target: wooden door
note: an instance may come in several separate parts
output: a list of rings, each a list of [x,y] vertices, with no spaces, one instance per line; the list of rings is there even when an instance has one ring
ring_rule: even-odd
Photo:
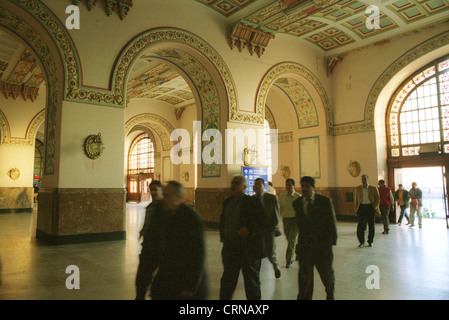
[[[141,186],[140,179],[137,177],[128,176],[127,199],[127,201],[132,202],[140,202],[141,200]]]

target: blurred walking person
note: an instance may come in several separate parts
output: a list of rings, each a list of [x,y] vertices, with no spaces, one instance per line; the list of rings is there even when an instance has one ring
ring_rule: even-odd
[[[259,178],[255,180],[254,189],[255,193],[254,197],[261,203],[263,208],[266,221],[267,222],[263,232],[265,247],[266,256],[273,266],[276,278],[280,278],[281,272],[278,266],[278,262],[276,254],[275,234],[280,218],[280,209],[278,200],[277,196],[265,192],[264,187],[265,182],[263,178]]]
[[[148,221],[149,223],[150,216],[153,210],[163,197],[163,185],[160,181],[156,180],[153,180],[150,184],[149,186],[152,202],[146,207],[144,224],[141,231],[140,230],[139,238],[143,237],[144,234],[148,226]]]
[[[220,295],[220,300],[231,300],[236,287],[240,273],[242,270],[244,281],[245,292],[248,300],[261,300],[260,273],[261,259],[266,256],[264,246],[263,232],[266,225],[265,216],[261,203],[254,197],[244,194],[248,184],[246,178],[242,175],[235,175],[231,182],[230,195],[223,203],[223,207],[220,219],[220,239],[223,244],[222,253],[222,260],[224,269],[221,280]]]
[[[205,263],[205,247],[202,223],[196,211],[185,204],[185,189],[181,184],[175,181],[170,181],[163,189],[163,199],[156,204],[149,219],[148,227],[145,232],[136,279],[136,300],[144,300],[148,287],[151,287],[150,293],[152,300],[180,300],[184,299],[201,300],[207,298],[207,290],[204,263]]]

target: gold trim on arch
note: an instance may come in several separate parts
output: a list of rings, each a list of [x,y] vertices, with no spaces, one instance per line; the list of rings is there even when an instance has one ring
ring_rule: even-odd
[[[147,114],[140,114],[133,117],[126,122],[125,127],[125,136],[127,136],[136,125],[144,125],[144,123],[151,123],[155,130],[158,134],[161,140],[162,144],[162,150],[166,151],[171,149],[172,145],[170,138],[171,133],[175,128],[166,120],[162,117],[155,114],[145,113]]]
[[[268,93],[271,87],[280,76],[288,74],[293,74],[301,76],[310,82],[321,97],[326,116],[327,128],[329,134],[333,134],[333,120],[331,104],[325,90],[315,75],[305,67],[297,63],[291,62],[286,62],[275,65],[267,72],[262,80],[257,93],[256,104],[256,110],[260,110],[264,111],[265,104]]]
[[[26,146],[33,146],[35,142],[37,131],[40,126],[45,120],[45,108],[35,115],[29,124],[26,131],[25,138],[11,138],[10,134],[10,129],[6,118],[3,112],[0,109],[0,115],[1,137],[1,144],[7,145]]]
[[[404,68],[417,59],[439,48],[449,44],[449,31],[438,35],[416,46],[409,50],[391,64],[380,76],[373,86],[369,93],[365,108],[365,119],[362,121],[354,123],[337,125],[334,126],[334,135],[339,135],[371,131],[375,129],[374,121],[375,117],[375,108],[381,92],[388,83],[391,80]]]

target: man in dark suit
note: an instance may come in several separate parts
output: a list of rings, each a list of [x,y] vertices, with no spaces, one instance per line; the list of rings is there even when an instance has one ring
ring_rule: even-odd
[[[156,300],[180,300],[184,299],[195,300],[202,300],[207,298],[207,288],[205,266],[205,253],[204,236],[201,221],[198,214],[191,208],[184,204],[185,198],[185,190],[182,185],[175,181],[171,181],[163,189],[163,199],[154,206],[152,213],[149,217],[148,226],[145,231],[136,280],[136,300],[144,300],[148,288],[151,284],[151,299]]]
[[[265,218],[267,223],[263,231],[265,247],[266,256],[273,266],[276,278],[280,278],[281,272],[278,266],[278,261],[276,255],[275,232],[277,228],[280,218],[280,206],[278,201],[277,196],[265,192],[265,182],[263,178],[257,178],[254,183],[254,190],[256,194],[253,196],[261,203],[264,210]]]
[[[221,300],[230,300],[235,290],[241,269],[243,274],[246,296],[248,300],[261,300],[260,280],[259,276],[261,263],[261,259],[265,257],[263,234],[263,229],[266,223],[263,209],[260,202],[253,197],[244,194],[247,187],[247,179],[242,175],[237,175],[232,178],[230,191],[231,196],[224,201],[222,213],[220,219],[220,238],[223,243],[222,258],[224,269],[221,280],[220,297]]]
[[[301,179],[302,196],[293,202],[293,206],[296,212],[296,216],[298,225],[298,240],[297,253],[299,264],[298,285],[299,291],[298,296],[298,300],[311,300],[313,293],[313,269],[315,265],[324,285],[328,300],[334,300],[334,285],[335,281],[333,267],[332,269],[333,257],[332,246],[336,245],[337,237],[336,218],[331,198],[315,193],[315,180],[311,177],[306,176]]]

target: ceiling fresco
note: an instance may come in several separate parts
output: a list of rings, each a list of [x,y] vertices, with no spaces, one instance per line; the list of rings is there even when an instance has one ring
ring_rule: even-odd
[[[227,17],[240,11],[249,4],[257,2],[257,0],[194,0],[206,5],[212,9]]]
[[[140,98],[147,98],[157,100],[168,103],[177,108],[186,106],[194,103],[194,96],[188,84],[180,73],[167,63],[162,62],[158,57],[157,52],[153,55],[147,55],[140,57],[134,66],[128,78],[127,91],[127,99]]]
[[[35,101],[39,93],[40,88],[44,83],[45,78],[38,64],[34,54],[19,43],[11,36],[3,31],[0,31],[0,90],[6,98],[11,98],[16,99],[21,96],[24,100]]]
[[[246,47],[250,48],[250,53],[257,52],[254,48],[260,45],[263,49],[262,54],[269,41],[279,34],[289,35],[310,43],[323,50],[325,55],[337,54],[361,47],[374,42],[382,41],[402,34],[436,26],[449,21],[449,0],[374,0],[368,1],[346,0],[277,0],[230,24],[228,34],[232,47],[237,46],[240,50]],[[373,21],[373,10],[368,7],[373,4],[377,7],[376,19],[378,23],[374,29],[366,24],[367,20]],[[263,43],[257,43],[261,33],[265,33],[269,39]]]

